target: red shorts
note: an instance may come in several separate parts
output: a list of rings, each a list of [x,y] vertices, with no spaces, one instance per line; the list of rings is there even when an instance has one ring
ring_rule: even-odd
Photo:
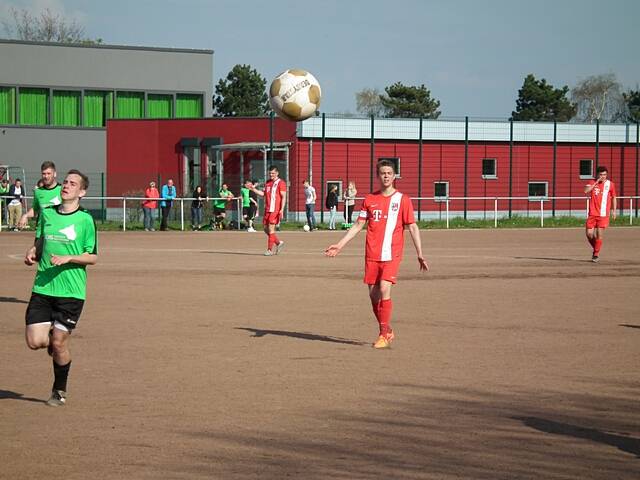
[[[381,280],[388,281],[395,285],[397,281],[397,275],[401,260],[402,259],[398,258],[390,261],[377,261],[365,260],[365,266],[364,283],[371,285],[379,284]]]
[[[280,223],[281,217],[279,212],[272,212],[270,213],[265,213],[265,214],[263,218],[263,225],[267,225],[271,224],[276,225]]]
[[[607,228],[609,225],[609,216],[602,217],[604,216],[593,216],[589,215],[587,219],[586,224],[586,229],[601,228]]]

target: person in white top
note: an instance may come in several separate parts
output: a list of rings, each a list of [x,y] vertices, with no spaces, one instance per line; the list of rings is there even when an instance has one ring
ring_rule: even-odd
[[[13,229],[15,231],[19,231],[18,227],[19,221],[22,215],[22,205],[24,194],[24,190],[21,181],[18,177],[10,188],[8,194],[12,198],[8,205],[8,211],[9,215],[8,219],[9,223],[9,229]]]
[[[309,180],[305,180],[303,183],[304,187],[305,201],[305,207],[307,223],[311,231],[316,229],[314,210],[317,197],[315,188],[310,184]]]

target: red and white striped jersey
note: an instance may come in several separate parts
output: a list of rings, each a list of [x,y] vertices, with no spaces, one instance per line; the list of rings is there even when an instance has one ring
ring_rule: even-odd
[[[282,204],[282,199],[281,192],[286,192],[286,182],[279,178],[274,179],[276,180],[270,180],[265,183],[264,197],[265,201],[265,214],[272,213],[277,213],[280,211]]]
[[[600,184],[598,184],[590,191],[589,210],[589,216],[607,217],[610,215],[611,203],[611,199],[616,196],[615,184],[609,180],[607,180]],[[596,183],[596,180],[591,180],[588,185],[592,185]]]
[[[358,217],[358,221],[368,221],[365,256],[367,260],[382,261],[388,261],[402,258],[404,239],[403,235],[405,226],[415,223],[414,213],[411,200],[405,195],[397,191],[389,196],[384,196],[379,192],[375,192],[366,196],[363,202],[362,209]]]

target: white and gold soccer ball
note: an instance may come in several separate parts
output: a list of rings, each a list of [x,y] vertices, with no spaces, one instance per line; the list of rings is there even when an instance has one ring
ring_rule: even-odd
[[[279,75],[272,81],[269,92],[269,100],[271,106],[278,116],[287,120],[294,121],[302,121],[314,115],[319,108],[321,97],[321,88],[316,78],[310,73],[304,70],[298,69],[289,69]]]

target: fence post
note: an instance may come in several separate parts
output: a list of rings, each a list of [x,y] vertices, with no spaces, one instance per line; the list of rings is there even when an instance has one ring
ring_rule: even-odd
[[[123,231],[126,231],[126,197],[123,197]]]
[[[320,188],[321,192],[320,213],[320,224],[324,223],[324,214],[325,182],[325,159],[326,129],[326,115],[323,111],[322,115],[321,132],[322,136],[321,143],[321,183]]]
[[[498,209],[497,205],[498,203],[498,199],[496,198],[494,198],[494,228],[497,228],[497,221]]]
[[[421,219],[421,202],[420,198],[422,197],[422,179],[423,157],[423,119],[420,115],[419,124],[419,139],[418,172],[418,198],[419,196],[418,205],[418,221],[422,220]]]
[[[630,214],[630,225],[633,225],[633,198],[630,198],[630,210],[629,208]]]
[[[512,172],[513,150],[513,119],[510,119],[510,130],[509,153],[509,203],[508,214],[510,219],[512,216],[512,195],[513,197],[512,188]]]
[[[552,173],[552,217],[555,217],[556,207],[556,177],[557,155],[557,122],[558,121],[554,120],[553,129],[553,150]]]
[[[465,132],[464,155],[464,219],[467,220],[467,206],[468,184],[468,175],[467,177],[468,169],[468,154],[469,140],[468,135],[469,117],[465,115]]]
[[[105,202],[103,197],[101,200],[101,214],[102,212],[101,218],[103,224],[106,219],[106,215]],[[104,172],[101,172],[101,181],[102,197],[106,196],[105,195],[105,177]]]
[[[235,201],[237,201],[237,212],[238,216],[237,227],[238,230],[241,230],[240,223],[242,216],[242,209],[241,204],[242,200],[243,199],[239,198]]]
[[[181,231],[184,231],[184,199],[182,198],[180,198],[180,202],[181,208],[180,207],[181,215]]]
[[[447,197],[446,202],[446,228],[449,229],[449,200]]]
[[[540,215],[541,227],[544,227],[544,203],[543,205],[544,200],[542,198],[540,201]]]

